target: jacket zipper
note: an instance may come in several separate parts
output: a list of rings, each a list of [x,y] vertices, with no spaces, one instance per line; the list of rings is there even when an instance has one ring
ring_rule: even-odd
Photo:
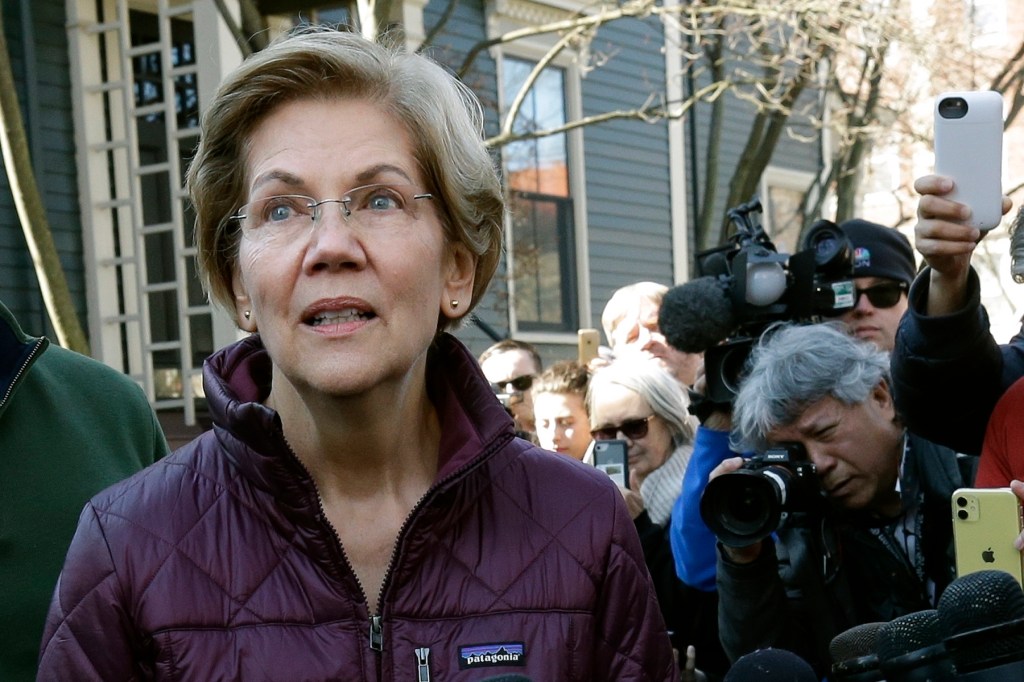
[[[418,511],[445,486],[451,481],[456,479],[480,464],[489,454],[512,438],[504,438],[499,435],[480,456],[465,465],[431,487],[412,508],[399,530],[394,547],[385,572],[378,598],[378,604],[383,606],[393,570],[410,523],[417,515]],[[383,635],[380,615],[375,615],[371,617],[370,638],[370,648],[379,652],[383,650]],[[429,668],[419,667],[420,671],[426,670],[429,679]],[[337,532],[332,528],[337,540]]]
[[[499,436],[480,456],[452,473],[447,477],[430,488],[414,506],[400,528],[382,583],[378,600],[379,609],[384,603],[383,598],[389,585],[393,567],[397,559],[402,541],[410,522],[430,497],[450,481],[455,479],[477,466],[490,453],[510,439]],[[352,569],[337,531],[326,516],[319,491],[308,469],[296,454],[284,435],[282,430],[281,436],[285,443],[292,458],[305,473],[311,484],[316,495],[320,517],[329,530],[338,547],[345,566],[353,576],[363,598],[366,603],[366,591]],[[369,621],[369,648],[373,651],[380,653],[384,647],[382,616],[378,614],[371,614]],[[420,675],[426,674],[425,682],[429,682],[429,666],[425,659],[429,654],[429,649],[424,647],[416,650],[418,660],[421,651],[425,652],[422,662],[417,666]]]
[[[380,615],[373,615],[370,617],[369,640],[369,645],[371,650],[379,652],[383,650],[382,620]]]
[[[24,362],[15,374],[5,393],[0,400],[0,410],[6,404],[27,368],[33,363],[35,357],[46,344],[46,338],[37,338],[35,344]]]
[[[429,648],[425,647],[415,649],[415,653],[417,658],[417,682],[430,682],[429,657]]]

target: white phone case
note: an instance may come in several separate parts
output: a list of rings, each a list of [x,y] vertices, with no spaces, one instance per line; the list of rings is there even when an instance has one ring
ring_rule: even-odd
[[[1002,218],[1002,168],[1003,100],[1001,95],[994,91],[943,92],[935,100],[934,119],[935,173],[954,179],[954,190],[946,197],[972,207],[972,216],[966,223],[981,230],[989,230],[997,226]],[[966,113],[961,118],[951,118],[941,114],[943,101],[957,98],[966,103]]]

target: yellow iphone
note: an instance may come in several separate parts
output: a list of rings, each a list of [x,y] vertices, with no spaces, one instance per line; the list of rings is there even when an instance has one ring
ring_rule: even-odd
[[[982,570],[1001,570],[1009,573],[1024,586],[1024,571],[1022,561],[1022,553],[1015,548],[1013,543],[1022,530],[1021,502],[1010,488],[962,488],[955,490],[951,498],[956,566],[958,576]]]

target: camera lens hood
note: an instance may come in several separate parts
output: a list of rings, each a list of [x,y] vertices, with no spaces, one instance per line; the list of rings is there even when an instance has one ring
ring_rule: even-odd
[[[767,537],[778,528],[784,511],[787,483],[790,472],[779,467],[772,466],[755,469],[744,468],[712,479],[705,488],[700,501],[700,513],[705,523],[725,546],[738,548],[752,545]]]

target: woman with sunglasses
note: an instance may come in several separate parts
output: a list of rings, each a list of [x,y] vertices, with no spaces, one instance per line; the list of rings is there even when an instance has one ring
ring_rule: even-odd
[[[671,510],[682,489],[682,481],[693,449],[696,421],[688,412],[689,402],[685,387],[656,359],[630,354],[594,370],[587,391],[586,403],[591,425],[591,435],[595,441],[621,439],[627,443],[630,490],[622,491],[641,539],[648,568],[654,580],[659,602],[677,650],[684,653],[691,644],[696,650],[696,666],[706,673],[725,672],[725,659],[717,639],[717,600],[714,593],[700,592],[685,585],[676,577],[668,533]]]
[[[203,116],[201,141],[189,171],[188,188],[195,207],[198,257],[212,293],[246,336],[206,360],[203,383],[216,426],[157,465],[93,498],[81,517],[49,614],[38,675],[44,680],[474,680],[505,676],[554,681],[625,680],[668,682],[677,675],[662,617],[622,496],[603,474],[520,440],[473,357],[448,331],[479,302],[500,259],[505,208],[501,184],[483,139],[482,107],[465,86],[428,58],[345,31],[307,28],[249,57],[221,86]]]

